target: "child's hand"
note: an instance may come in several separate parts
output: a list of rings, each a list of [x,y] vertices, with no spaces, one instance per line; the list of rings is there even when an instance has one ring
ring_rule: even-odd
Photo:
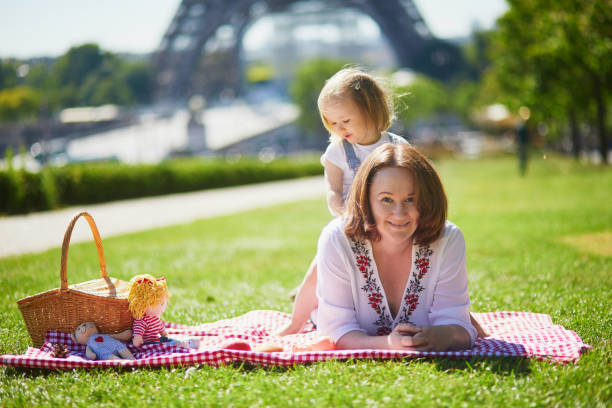
[[[134,346],[139,347],[143,344],[143,337],[140,335],[135,335],[133,336],[133,340],[132,342]]]

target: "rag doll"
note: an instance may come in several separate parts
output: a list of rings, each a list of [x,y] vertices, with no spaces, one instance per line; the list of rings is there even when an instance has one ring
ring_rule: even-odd
[[[136,359],[123,341],[128,341],[132,336],[132,331],[128,329],[120,333],[112,334],[100,334],[96,325],[92,322],[85,322],[80,324],[72,335],[73,341],[87,346],[86,351],[86,358],[90,360],[130,359]]]
[[[133,337],[132,342],[134,346],[139,347],[142,345],[166,343],[170,345],[175,345],[187,348],[199,348],[200,343],[199,339],[194,338],[184,341],[173,339],[168,337],[163,323],[160,319],[161,314],[165,311],[170,294],[167,287],[165,278],[159,278],[157,279],[150,275],[146,274],[136,276],[131,279],[128,297],[129,309],[134,318],[132,331]]]

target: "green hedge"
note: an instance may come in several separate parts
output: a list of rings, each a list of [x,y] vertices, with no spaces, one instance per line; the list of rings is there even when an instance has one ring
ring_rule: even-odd
[[[268,163],[264,163],[256,159],[241,159],[235,162],[230,162],[224,159],[178,159],[167,161],[157,165],[130,165],[115,163],[100,163],[74,164],[62,167],[49,167],[38,173],[15,170],[0,171],[0,213],[12,214],[51,209],[71,205],[98,203],[117,200],[247,184],[268,181],[294,178],[320,174],[324,171],[317,157],[309,156],[300,158],[278,159]]]

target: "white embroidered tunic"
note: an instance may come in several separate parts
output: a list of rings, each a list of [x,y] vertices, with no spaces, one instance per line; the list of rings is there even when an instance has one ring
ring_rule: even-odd
[[[473,345],[477,332],[470,322],[467,272],[465,262],[465,243],[461,230],[448,220],[439,239],[428,246],[413,245],[412,265],[406,265],[411,271],[403,296],[402,304],[395,317],[391,315],[386,296],[379,277],[370,241],[352,241],[344,234],[344,221],[338,217],[325,227],[319,239],[317,261],[318,268],[317,295],[319,302],[316,318],[317,330],[321,336],[330,336],[335,343],[346,333],[356,330],[365,332],[369,335],[387,335],[399,323],[411,323],[417,325],[443,325],[454,324],[464,327],[469,334]]]

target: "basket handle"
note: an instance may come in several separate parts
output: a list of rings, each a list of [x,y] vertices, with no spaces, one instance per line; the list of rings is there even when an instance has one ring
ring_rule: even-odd
[[[107,274],[105,260],[100,235],[92,216],[86,212],[81,212],[76,214],[68,224],[64,237],[62,246],[61,261],[60,276],[61,282],[60,291],[66,291],[68,287],[67,272],[67,263],[68,251],[71,235],[76,221],[82,216],[86,219],[92,232],[97,249],[100,267],[100,278],[106,278]]]

